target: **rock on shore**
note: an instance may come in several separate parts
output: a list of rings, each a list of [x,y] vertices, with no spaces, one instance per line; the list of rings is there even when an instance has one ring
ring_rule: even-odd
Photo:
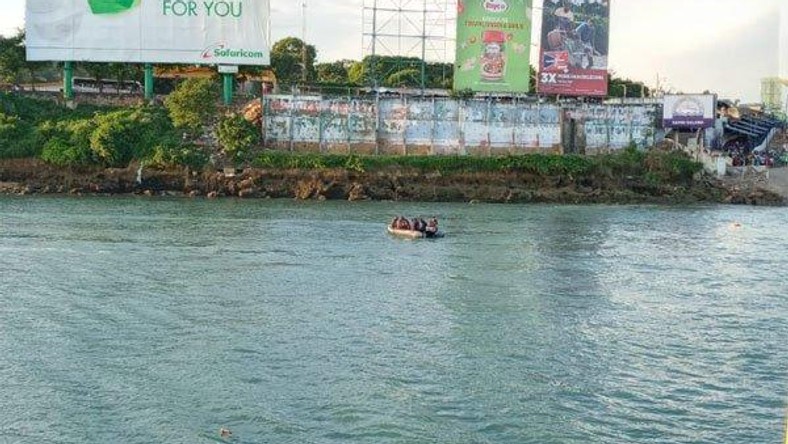
[[[339,169],[329,170],[278,170],[248,169],[231,174],[219,171],[193,172],[186,169],[158,170],[144,169],[140,184],[137,164],[125,169],[86,168],[82,169],[56,168],[34,159],[0,160],[0,194],[133,194],[153,196],[162,195],[251,198],[291,198],[308,200],[370,200],[515,203],[558,203],[575,204],[598,203],[721,203],[759,205],[784,205],[782,197],[766,189],[733,187],[709,178],[703,178],[688,186],[650,185],[631,177],[621,183],[595,177],[545,176],[513,172],[440,174],[436,173],[425,175],[417,171],[399,169],[362,173]]]

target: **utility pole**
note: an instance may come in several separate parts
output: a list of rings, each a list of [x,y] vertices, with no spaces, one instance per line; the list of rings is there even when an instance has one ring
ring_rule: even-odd
[[[307,28],[307,0],[303,0],[302,5],[302,60],[302,84],[306,85],[308,78],[307,73],[308,75],[307,62],[308,58],[307,53],[307,42],[306,38]]]

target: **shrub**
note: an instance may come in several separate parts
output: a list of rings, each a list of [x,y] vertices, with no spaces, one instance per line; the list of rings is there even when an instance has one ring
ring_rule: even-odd
[[[155,146],[152,154],[146,163],[155,166],[162,167],[185,166],[197,170],[202,169],[209,161],[209,155],[197,145],[189,143],[184,144],[169,140]]]
[[[225,153],[237,160],[241,160],[248,156],[252,148],[259,144],[261,137],[259,130],[253,124],[249,122],[241,115],[233,114],[222,118],[218,124],[217,133],[218,140]]]
[[[216,83],[211,79],[188,79],[180,84],[165,100],[165,105],[175,127],[187,132],[192,136],[197,137],[203,134],[203,128],[216,113],[216,100],[217,90]]]
[[[104,114],[99,114],[94,118],[96,127],[90,136],[90,147],[103,162],[106,166],[119,167],[125,167],[133,160],[144,160],[153,154],[154,148],[164,142],[175,138],[172,126],[169,122],[165,113],[156,108],[145,107],[116,111]]]
[[[4,114],[0,112],[0,158],[17,158],[34,157],[38,155],[40,151],[40,146],[35,129],[30,123],[18,117]]]
[[[38,132],[45,141],[41,159],[54,165],[61,166],[85,166],[99,163],[95,153],[90,149],[90,138],[95,128],[95,123],[91,118],[72,121],[63,121],[55,123],[47,122],[39,125]]]

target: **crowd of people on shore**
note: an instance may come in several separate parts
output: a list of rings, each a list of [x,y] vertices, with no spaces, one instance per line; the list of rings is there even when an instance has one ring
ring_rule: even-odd
[[[390,225],[392,229],[419,231],[428,235],[435,235],[438,231],[438,223],[437,218],[431,218],[427,222],[422,218],[414,218],[409,221],[407,217],[399,216],[393,219]]]
[[[788,153],[784,152],[771,150],[753,151],[749,151],[744,147],[732,146],[723,151],[731,160],[731,166],[736,167],[752,166],[769,168],[780,167],[788,165]]]

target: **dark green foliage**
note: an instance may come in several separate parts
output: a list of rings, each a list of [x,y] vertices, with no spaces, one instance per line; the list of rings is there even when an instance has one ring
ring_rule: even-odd
[[[448,156],[376,156],[297,154],[268,151],[257,157],[254,163],[257,167],[275,169],[328,169],[335,168],[358,172],[378,171],[392,168],[409,169],[422,173],[455,174],[459,173],[514,172],[538,175],[544,177],[555,177],[559,176],[577,179],[592,177],[604,179],[618,183],[639,179],[655,184],[688,184],[703,167],[680,152],[642,151],[631,148],[614,154],[592,157],[572,155],[551,155],[545,154],[515,155],[496,157]]]
[[[236,160],[242,160],[246,158],[254,147],[259,144],[261,137],[260,131],[251,123],[249,122],[240,115],[234,114],[223,117],[218,124],[217,133],[218,141],[225,153]]]
[[[301,83],[314,81],[316,77],[314,62],[317,54],[315,47],[304,43],[301,39],[294,37],[287,37],[275,43],[271,51],[271,66],[278,80],[281,85],[292,85]],[[306,64],[304,67],[304,58],[306,58]]]
[[[162,140],[173,138],[172,134],[173,130],[164,113],[159,109],[151,107],[115,111],[110,113],[96,115],[95,120],[96,127],[90,137],[90,147],[105,165],[115,167],[125,167],[134,159],[144,159],[150,156],[153,152],[154,147],[160,144]]]
[[[95,122],[91,119],[82,119],[72,121],[46,122],[39,126],[40,137],[45,140],[41,159],[56,166],[86,166],[98,163],[98,159],[94,151],[90,150],[90,138],[96,126]]]
[[[198,170],[204,167],[209,161],[209,156],[207,152],[197,145],[189,143],[178,143],[173,140],[169,140],[154,146],[152,156],[146,161],[150,165],[160,167],[165,167],[186,166],[193,169]]]
[[[322,63],[315,66],[317,77],[317,81],[322,84],[326,83],[329,84],[349,84],[349,79],[348,68],[352,65],[353,61],[336,61],[331,63]]]
[[[203,134],[205,126],[216,113],[217,105],[218,86],[213,79],[188,79],[180,84],[173,93],[168,96],[165,101],[165,106],[169,111],[170,117],[175,127],[188,133],[195,138]]]
[[[360,62],[352,64],[348,71],[348,77],[350,82],[360,85],[369,86],[375,85],[389,87],[410,87],[415,88],[421,86],[422,61],[418,58],[410,57],[376,56],[367,56]],[[448,88],[452,85],[453,65],[442,63],[428,63],[424,66],[425,72],[425,88]]]
[[[16,158],[31,157],[37,155],[37,150],[35,136],[32,126],[27,122],[15,116],[5,114],[0,112],[0,158]]]
[[[414,68],[408,68],[393,73],[386,78],[384,85],[388,87],[416,87],[420,86],[421,72]]]
[[[294,155],[287,153],[269,151],[259,156],[254,164],[262,168],[284,169],[315,169],[340,168],[356,171],[372,171],[390,168],[412,169],[427,173],[438,172],[443,174],[477,172],[499,172],[514,171],[548,175],[581,174],[589,172],[593,166],[593,159],[578,156],[534,155],[494,157],[450,156],[367,156],[304,154]]]
[[[77,110],[69,110],[49,101],[33,99],[13,94],[0,94],[0,114],[5,116],[2,120],[0,132],[0,158],[14,158],[35,157],[41,154],[47,142],[53,137],[68,138],[62,134],[64,129],[48,122],[62,122],[66,124],[73,120],[77,120],[92,116],[97,108],[88,106],[81,107]]]
[[[19,31],[16,35],[9,37],[0,36],[0,82],[16,83],[20,82],[20,75],[26,65],[25,49],[24,44],[24,33]]]

